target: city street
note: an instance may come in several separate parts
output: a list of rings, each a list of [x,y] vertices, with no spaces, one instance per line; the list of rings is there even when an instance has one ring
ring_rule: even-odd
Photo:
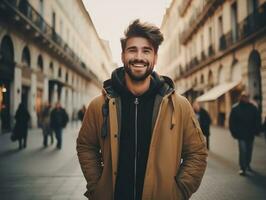
[[[75,149],[75,143],[80,123],[70,124],[65,130],[63,136],[63,145],[62,150],[57,150],[53,144],[44,149],[42,145],[42,135],[40,129],[29,130],[28,145],[26,149],[19,151],[18,144],[10,141],[10,134],[4,134],[0,136],[0,200],[85,200],[84,194],[86,183],[82,175],[78,162]],[[210,149],[208,163],[208,167],[202,183],[198,191],[192,196],[191,200],[249,200],[251,199],[262,200],[266,199],[266,143],[262,136],[256,138],[254,147],[252,167],[255,171],[244,177],[238,175],[238,154],[236,141],[232,139],[228,131],[224,129],[216,127],[211,127]]]

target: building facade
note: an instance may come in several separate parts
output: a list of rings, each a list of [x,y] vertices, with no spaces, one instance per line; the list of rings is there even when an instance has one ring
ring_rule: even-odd
[[[71,0],[67,1],[61,0],[48,1],[40,0],[0,0],[0,94],[1,132],[9,131],[12,127],[16,110],[20,103],[25,104],[29,111],[31,116],[31,126],[35,128],[38,124],[39,115],[44,102],[50,102],[52,105],[59,100],[64,108],[65,107],[70,117],[75,117],[77,110],[88,103],[91,98],[99,93],[101,88],[101,82],[109,76],[113,64],[110,52],[106,45],[99,37],[89,15],[84,6],[81,0]]]
[[[174,79],[179,92],[184,95],[191,101],[196,100],[202,102],[204,106],[210,113],[214,124],[223,126],[227,126],[230,112],[232,105],[237,102],[240,93],[244,90],[249,92],[251,100],[258,107],[262,117],[266,116],[266,0],[189,0],[185,1],[177,0],[173,0],[170,7],[165,15],[162,25],[162,29],[166,37],[166,41],[161,49],[158,64],[159,70],[167,69],[165,72]]]

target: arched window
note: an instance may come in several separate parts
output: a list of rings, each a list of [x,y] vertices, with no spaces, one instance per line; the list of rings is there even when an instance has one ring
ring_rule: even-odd
[[[54,72],[53,62],[50,62],[49,67],[49,74],[53,76]]]
[[[9,62],[13,62],[14,58],[14,50],[12,41],[10,37],[6,35],[7,36],[4,36],[1,42],[0,55],[1,53],[0,58],[4,61]]]
[[[30,52],[27,46],[25,47],[24,48],[22,54],[22,63],[26,64],[29,68],[31,65],[30,59],[31,61],[30,56]]]
[[[37,64],[38,68],[42,73],[43,71],[43,60],[41,55],[39,55],[38,57]]]
[[[65,81],[67,84],[68,82],[68,72],[66,72]]]
[[[59,67],[58,72],[58,77],[61,78],[62,76],[62,71],[61,67]]]
[[[203,84],[204,84],[204,76],[205,75],[201,74],[200,79],[200,83]]]

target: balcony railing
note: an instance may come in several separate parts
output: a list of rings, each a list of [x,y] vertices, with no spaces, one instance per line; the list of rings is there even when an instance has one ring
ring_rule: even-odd
[[[220,37],[219,50],[225,50],[229,48],[233,45],[239,42],[256,33],[266,27],[266,2],[260,6],[255,12],[249,15],[242,21],[237,25],[236,29],[237,31],[235,35],[234,35],[232,31],[230,31]]]
[[[184,29],[179,36],[180,43],[184,45],[185,44],[186,44],[193,34],[197,32],[196,30],[206,21],[208,17],[212,15],[215,11],[224,1],[225,0],[205,0],[203,5],[202,7],[198,7],[192,15],[190,19],[188,24],[186,24]]]
[[[235,36],[232,31],[232,30],[221,36],[219,42],[219,47],[220,53],[216,55],[216,53],[214,50],[213,45],[208,46],[208,56],[205,56],[205,54],[203,50],[201,53],[201,58],[200,62],[195,62],[195,58],[194,58],[185,65],[185,70],[182,74],[182,76],[186,76],[193,72],[193,71],[205,66],[207,64],[214,61],[214,60],[218,59],[226,53],[231,51],[238,47],[238,46],[247,42],[257,37],[258,33],[262,34],[266,32],[266,2],[265,2],[258,8],[256,12],[253,13],[248,16],[242,21],[239,23],[235,29],[236,31]]]
[[[60,35],[56,33],[55,29],[49,25],[39,13],[39,12],[34,9],[28,1],[20,0],[1,0],[0,4],[4,5],[8,10],[3,11],[7,11],[5,15],[11,20],[14,15],[17,16],[26,18],[26,25],[33,26],[33,29],[37,30],[37,32],[44,40],[48,39],[48,43],[51,46],[56,46],[57,48],[56,52],[60,52],[61,55],[64,55],[70,59],[70,62],[74,70],[76,70],[82,75],[94,80],[99,83],[97,76],[93,72],[88,69],[84,68],[84,62],[77,55],[68,45],[61,37]],[[62,56],[62,60],[66,61],[67,60]]]

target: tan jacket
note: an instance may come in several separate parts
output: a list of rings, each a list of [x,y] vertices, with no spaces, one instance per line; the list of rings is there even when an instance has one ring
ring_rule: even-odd
[[[206,166],[207,152],[203,135],[189,102],[183,97],[177,94],[173,91],[162,98],[158,108],[158,114],[154,123],[150,147],[145,176],[142,200],[184,200],[189,198],[198,188],[202,179]],[[114,187],[116,179],[119,150],[119,120],[120,116],[119,112],[119,98],[113,98],[109,97],[108,134],[103,138],[101,131],[103,120],[102,108],[105,101],[105,95],[101,95],[93,100],[90,104],[86,112],[84,120],[77,139],[77,150],[80,163],[83,173],[87,181],[87,192],[84,194],[91,200],[113,200]]]

